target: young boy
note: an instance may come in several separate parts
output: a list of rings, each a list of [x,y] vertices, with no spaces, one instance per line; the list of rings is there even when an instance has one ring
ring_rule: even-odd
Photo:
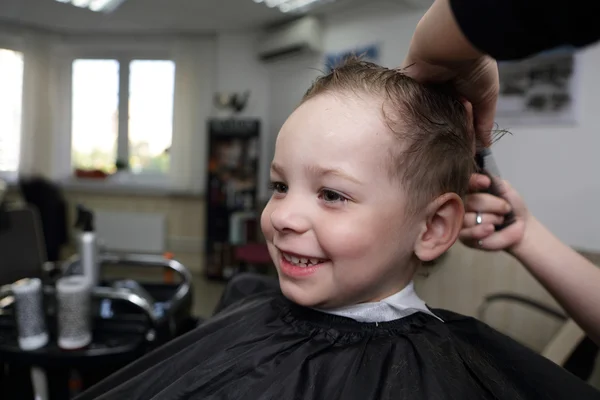
[[[281,292],[259,293],[233,305],[191,333],[150,354],[84,394],[80,399],[273,399],[277,400],[316,399],[362,400],[371,399],[583,399],[600,398],[594,389],[545,359],[477,321],[444,310],[430,310],[412,289],[412,278],[422,262],[436,259],[455,243],[464,215],[462,200],[474,167],[474,142],[467,113],[460,101],[441,91],[419,85],[401,73],[357,60],[351,60],[315,82],[279,132],[271,172],[273,195],[262,215],[261,226],[278,273]]]

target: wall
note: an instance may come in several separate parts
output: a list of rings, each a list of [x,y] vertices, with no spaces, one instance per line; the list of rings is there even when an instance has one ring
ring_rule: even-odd
[[[600,169],[600,159],[595,152],[600,146],[600,136],[597,131],[598,95],[600,91],[600,78],[595,70],[600,61],[600,45],[581,52],[579,92],[580,96],[581,118],[577,126],[524,128],[520,127],[501,127],[510,129],[514,136],[505,138],[495,146],[496,158],[503,175],[519,190],[533,213],[565,242],[580,249],[591,251],[600,251],[600,215],[595,206],[600,202],[600,182],[595,175]],[[404,8],[398,4],[380,3],[376,5],[367,4],[363,8],[337,14],[326,19],[324,38],[326,52],[337,52],[375,43],[380,44],[381,54],[380,64],[390,67],[400,65],[407,51],[413,31],[422,14],[421,10]],[[323,57],[303,57],[299,59],[282,61],[269,65],[271,76],[270,84],[271,122],[274,132],[283,123],[321,68]]]
[[[123,196],[111,194],[101,194],[85,192],[70,189],[66,194],[66,199],[69,205],[69,226],[72,227],[74,223],[76,204],[83,204],[94,210],[129,212],[139,212],[160,213],[166,215],[167,227],[167,237],[166,250],[173,253],[175,258],[195,273],[200,273],[204,267],[203,249],[204,247],[205,203],[203,199],[198,197],[166,196]]]
[[[256,57],[255,48],[258,36],[252,32],[219,33],[216,38],[216,91],[224,93],[242,93],[250,90],[250,97],[247,106],[238,116],[242,118],[257,118],[261,120],[261,132],[260,153],[265,156],[260,160],[259,171],[259,198],[264,199],[267,195],[268,180],[266,179],[270,162],[270,139],[273,135],[273,126],[269,117],[270,113],[269,102],[269,71]],[[216,115],[222,114],[216,111]]]
[[[502,127],[511,131],[514,136],[506,136],[497,144],[496,157],[503,174],[522,195],[526,201],[531,211],[559,237],[569,245],[590,251],[600,251],[600,215],[596,205],[600,203],[600,181],[598,177],[600,162],[597,151],[600,147],[600,135],[598,131],[598,120],[600,93],[600,77],[597,72],[597,67],[600,63],[600,44],[578,53],[577,89],[578,121],[574,126]]]
[[[53,85],[55,81],[54,70],[49,67],[51,57],[50,46],[58,39],[57,35],[49,33],[42,35],[27,28],[9,25],[0,24],[0,47],[12,49],[22,53],[24,62],[22,100],[23,106],[22,113],[23,117],[20,152],[21,166],[25,171],[43,173],[51,170],[51,153],[48,149],[52,148],[52,126],[53,122],[52,113],[54,104],[51,100]],[[7,177],[3,172],[3,177]]]

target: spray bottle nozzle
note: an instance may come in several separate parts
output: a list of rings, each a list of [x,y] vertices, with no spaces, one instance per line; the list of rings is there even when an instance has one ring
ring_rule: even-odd
[[[90,232],[94,231],[94,217],[93,212],[82,205],[77,205],[77,215],[76,220],[75,227],[80,229],[82,231],[86,232]]]

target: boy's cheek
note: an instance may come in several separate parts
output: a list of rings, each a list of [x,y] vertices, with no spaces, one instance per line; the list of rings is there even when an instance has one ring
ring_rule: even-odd
[[[274,229],[271,223],[270,218],[269,204],[267,204],[261,215],[260,223],[261,225],[261,230],[264,236],[268,241],[272,241],[273,237],[273,233]]]
[[[372,231],[367,225],[358,223],[342,224],[338,223],[325,224],[317,230],[316,235],[323,250],[332,258],[352,259],[361,258],[365,256],[373,246],[377,246],[379,240],[377,232]]]

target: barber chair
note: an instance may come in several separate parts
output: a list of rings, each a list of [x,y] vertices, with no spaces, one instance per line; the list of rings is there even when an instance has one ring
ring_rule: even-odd
[[[478,311],[478,318],[485,322],[487,310],[491,305],[506,302],[530,308],[545,315],[563,322],[558,331],[542,351],[541,355],[547,358],[583,380],[588,381],[594,369],[599,350],[597,346],[574,321],[570,319],[561,311],[522,296],[510,293],[496,293],[485,298]]]
[[[21,177],[19,184],[21,193],[24,199],[29,206],[37,209],[39,214],[47,258],[48,261],[55,262],[59,260],[62,247],[67,244],[68,240],[67,217],[67,203],[62,194],[58,185],[42,177]]]
[[[178,277],[173,283],[148,283],[122,279],[112,280],[101,280],[99,287],[105,287],[120,288],[131,291],[151,304],[152,312],[157,324],[157,339],[156,343],[160,344],[191,329],[195,324],[196,319],[191,317],[193,302],[192,276],[188,269],[176,260],[157,255],[141,254],[125,254],[104,252],[99,255],[100,268],[111,266],[118,266],[124,270],[128,267],[134,267],[155,268],[172,273]],[[63,275],[82,274],[80,259],[76,256],[66,262],[63,268]],[[113,309],[109,309],[109,303],[103,302],[101,311],[104,316],[108,315],[119,314],[120,310],[118,305],[112,305]]]
[[[43,267],[47,260],[44,242],[41,232],[41,223],[38,211],[34,208],[29,207],[13,208],[6,205],[0,205],[0,286],[11,283],[23,278],[32,277],[41,278],[43,274]]]
[[[269,291],[280,291],[279,281],[277,277],[267,276],[256,273],[247,272],[234,275],[228,282],[221,297],[214,311],[214,315],[218,313],[241,300],[250,296]]]

